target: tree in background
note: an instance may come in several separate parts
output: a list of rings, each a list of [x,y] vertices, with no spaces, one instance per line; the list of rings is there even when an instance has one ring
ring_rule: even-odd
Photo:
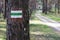
[[[36,10],[36,0],[29,0],[29,16],[31,17],[32,12]]]
[[[47,14],[47,0],[43,0],[42,3],[43,1],[43,5],[42,12],[46,14]]]

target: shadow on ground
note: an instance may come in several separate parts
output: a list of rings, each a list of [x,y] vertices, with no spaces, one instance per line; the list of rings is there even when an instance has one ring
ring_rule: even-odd
[[[52,34],[44,34],[46,35],[43,34],[41,35],[31,35],[32,39],[31,37],[31,40],[60,40],[60,36],[55,36]]]

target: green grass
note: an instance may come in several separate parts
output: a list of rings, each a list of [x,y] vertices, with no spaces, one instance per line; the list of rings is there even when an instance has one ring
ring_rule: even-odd
[[[46,32],[53,32],[52,29],[45,25],[39,24],[30,24],[30,31],[36,32],[36,31],[48,33]]]
[[[0,14],[0,40],[6,40],[6,21],[3,17],[3,14]]]
[[[41,33],[36,35],[37,34],[30,34],[30,38],[32,40],[60,40],[60,35],[56,33],[53,29],[45,25],[39,24],[35,23],[37,24],[32,23],[31,25],[30,23],[30,33],[32,32]],[[35,16],[33,13],[31,17],[32,19],[31,20],[38,20],[36,21],[40,20],[36,17]],[[35,19],[35,18],[36,18],[37,19]],[[33,22],[34,21],[32,21],[32,22]]]
[[[54,30],[45,25],[37,24],[30,24],[30,32],[38,32],[36,33],[40,32],[41,34],[40,35],[36,35],[32,34],[30,35],[31,39],[32,40],[39,40],[37,39],[42,40],[60,40],[60,35],[57,34],[53,31]],[[7,23],[3,21],[2,25],[0,22],[0,40],[6,40],[6,24],[3,23]],[[32,15],[30,20],[37,20],[38,22],[39,19],[35,17],[34,13],[33,15]]]
[[[0,25],[0,40],[6,40],[6,26],[7,25],[4,24]]]
[[[34,32],[39,31],[39,32],[45,32],[46,33],[46,32],[52,32],[52,29],[45,25],[41,25],[41,24],[30,24],[30,31]],[[35,13],[32,13],[32,15],[31,15],[31,20],[34,20],[34,21],[37,20],[37,21],[41,21],[37,17],[35,17]],[[32,22],[34,22],[32,21]]]
[[[42,13],[42,15],[52,19],[53,20],[58,21],[56,22],[60,22],[60,15],[59,17],[60,14],[57,15],[53,13],[50,13],[46,14]]]
[[[57,7],[55,12],[55,8],[52,8],[51,11],[53,12],[47,12],[47,14],[43,13],[42,14],[42,15],[52,19],[58,22],[60,22],[60,14],[58,14],[58,10]]]
[[[39,40],[37,39],[44,40],[60,40],[60,35],[56,34],[53,29],[52,29],[45,25],[37,24],[30,24],[30,32],[36,32],[36,33],[40,32],[40,34],[38,35],[31,34],[31,36],[30,34],[31,40],[37,40],[35,39]]]

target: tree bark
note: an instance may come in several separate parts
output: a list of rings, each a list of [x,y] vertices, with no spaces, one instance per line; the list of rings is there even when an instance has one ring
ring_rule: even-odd
[[[23,18],[24,30],[24,40],[30,40],[29,31],[29,11],[28,7],[29,9],[28,3],[29,5],[29,0],[22,0],[23,2]]]
[[[5,40],[30,40],[29,31],[29,13],[28,8],[29,0],[20,0],[22,3],[23,14],[23,18],[21,19],[12,19],[10,18],[11,6],[11,1],[13,0],[6,0],[6,8],[7,6],[6,10],[6,14],[7,26],[7,39]]]

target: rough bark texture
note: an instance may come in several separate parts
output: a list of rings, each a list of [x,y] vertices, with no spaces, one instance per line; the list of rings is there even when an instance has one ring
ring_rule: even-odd
[[[28,10],[29,6],[28,8],[29,0],[22,0],[23,2],[23,22],[24,26],[23,24],[24,28],[24,40],[30,40],[29,33],[29,11]]]
[[[7,9],[6,7],[6,13],[7,25],[7,39],[5,40],[30,40],[29,33],[29,16],[28,5],[29,3],[28,4],[29,0],[20,0],[22,3],[23,14],[23,18],[21,19],[11,19],[10,17],[11,5],[11,1],[13,0],[6,0],[6,5]]]

